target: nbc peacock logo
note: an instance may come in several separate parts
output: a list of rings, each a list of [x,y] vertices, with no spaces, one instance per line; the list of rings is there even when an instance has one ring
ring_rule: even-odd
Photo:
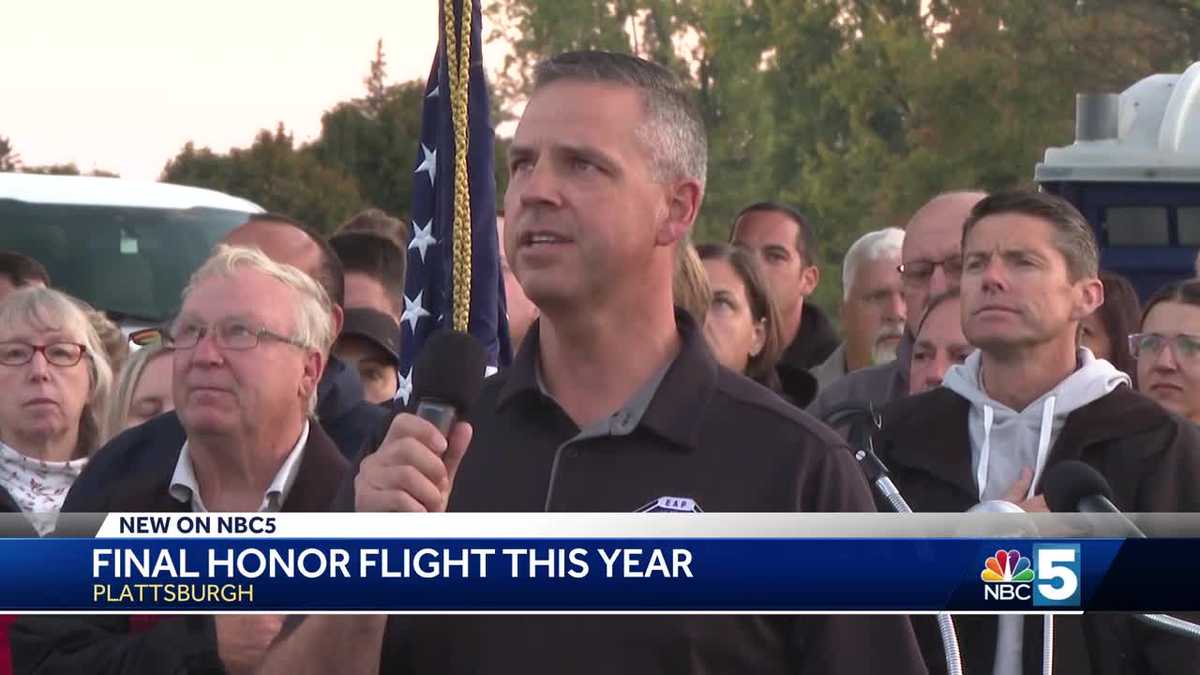
[[[1032,582],[1035,578],[1029,557],[1023,557],[1018,550],[997,550],[994,555],[987,558],[984,568],[981,573],[981,581],[997,583],[1001,582],[1018,583],[1025,583]]]
[[[1031,584],[1035,579],[1030,558],[1022,555],[1018,550],[1009,550],[998,550],[986,559],[985,564],[980,576],[984,584],[984,600],[1031,600]]]

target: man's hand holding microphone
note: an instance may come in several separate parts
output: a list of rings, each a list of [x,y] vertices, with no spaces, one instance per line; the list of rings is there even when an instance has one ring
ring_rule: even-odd
[[[355,510],[362,512],[444,512],[447,508],[456,473],[467,451],[473,432],[471,425],[462,419],[482,387],[487,358],[480,344],[468,334],[448,331],[435,334],[424,345],[413,371],[418,403],[416,414],[400,413],[392,420],[385,438],[376,450],[363,459],[355,480]]]

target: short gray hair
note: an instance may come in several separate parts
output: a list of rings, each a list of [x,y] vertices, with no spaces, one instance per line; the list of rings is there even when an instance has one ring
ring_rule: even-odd
[[[851,245],[844,258],[842,279],[844,299],[849,299],[851,288],[859,268],[864,262],[873,261],[894,257],[900,259],[905,232],[898,228],[891,227],[869,232],[863,235]]]
[[[272,278],[295,291],[299,301],[293,305],[295,312],[295,335],[291,336],[305,347],[316,350],[321,354],[323,362],[327,362],[335,337],[332,315],[333,306],[328,294],[321,285],[310,276],[294,266],[273,261],[257,248],[233,246],[221,244],[216,249],[214,254],[192,275],[182,295],[184,301],[200,283],[214,277],[228,278],[241,270],[251,270]],[[317,395],[315,388],[309,403],[309,414],[315,413]]]
[[[113,380],[113,373],[103,344],[80,301],[57,290],[31,286],[16,290],[0,302],[0,326],[10,326],[17,322],[25,322],[38,329],[59,331],[72,336],[84,345],[90,383],[90,391],[79,422],[77,452],[89,455],[96,451],[105,441],[103,426]]]
[[[620,85],[638,90],[643,98],[645,121],[636,133],[645,145],[657,180],[663,181],[687,178],[698,180],[703,188],[706,182],[708,149],[704,123],[699,111],[681,80],[663,66],[629,55],[599,51],[578,51],[560,54],[538,64],[535,71],[534,92],[558,80],[569,80]]]

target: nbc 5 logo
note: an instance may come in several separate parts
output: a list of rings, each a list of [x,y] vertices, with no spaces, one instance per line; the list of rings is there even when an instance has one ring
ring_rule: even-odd
[[[980,576],[984,584],[984,599],[1003,601],[1032,601],[1033,606],[1080,606],[1080,548],[1078,544],[1034,544],[1033,561],[1016,550],[998,550],[986,560]]]
[[[1034,553],[1038,580],[1034,585],[1033,605],[1038,606],[1080,606],[1080,564],[1081,556],[1079,544],[1034,544]]]

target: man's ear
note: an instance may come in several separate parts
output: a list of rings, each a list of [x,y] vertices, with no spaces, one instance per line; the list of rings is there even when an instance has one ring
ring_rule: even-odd
[[[300,384],[300,395],[305,402],[317,389],[327,363],[326,359],[315,349],[306,350],[304,365],[304,370]]]
[[[1076,282],[1076,305],[1071,316],[1072,320],[1080,320],[1096,311],[1104,302],[1104,290],[1102,282],[1095,277]]]
[[[666,196],[666,216],[656,232],[656,244],[665,246],[674,244],[689,232],[697,216],[703,196],[703,188],[698,180],[692,179],[682,179],[664,188],[669,192]]]
[[[333,335],[335,339],[341,333],[344,323],[344,309],[339,305],[334,304],[331,314],[333,323]]]
[[[800,278],[800,293],[802,297],[807,297],[813,293],[818,285],[820,280],[821,273],[819,265],[814,264],[802,267]]]

